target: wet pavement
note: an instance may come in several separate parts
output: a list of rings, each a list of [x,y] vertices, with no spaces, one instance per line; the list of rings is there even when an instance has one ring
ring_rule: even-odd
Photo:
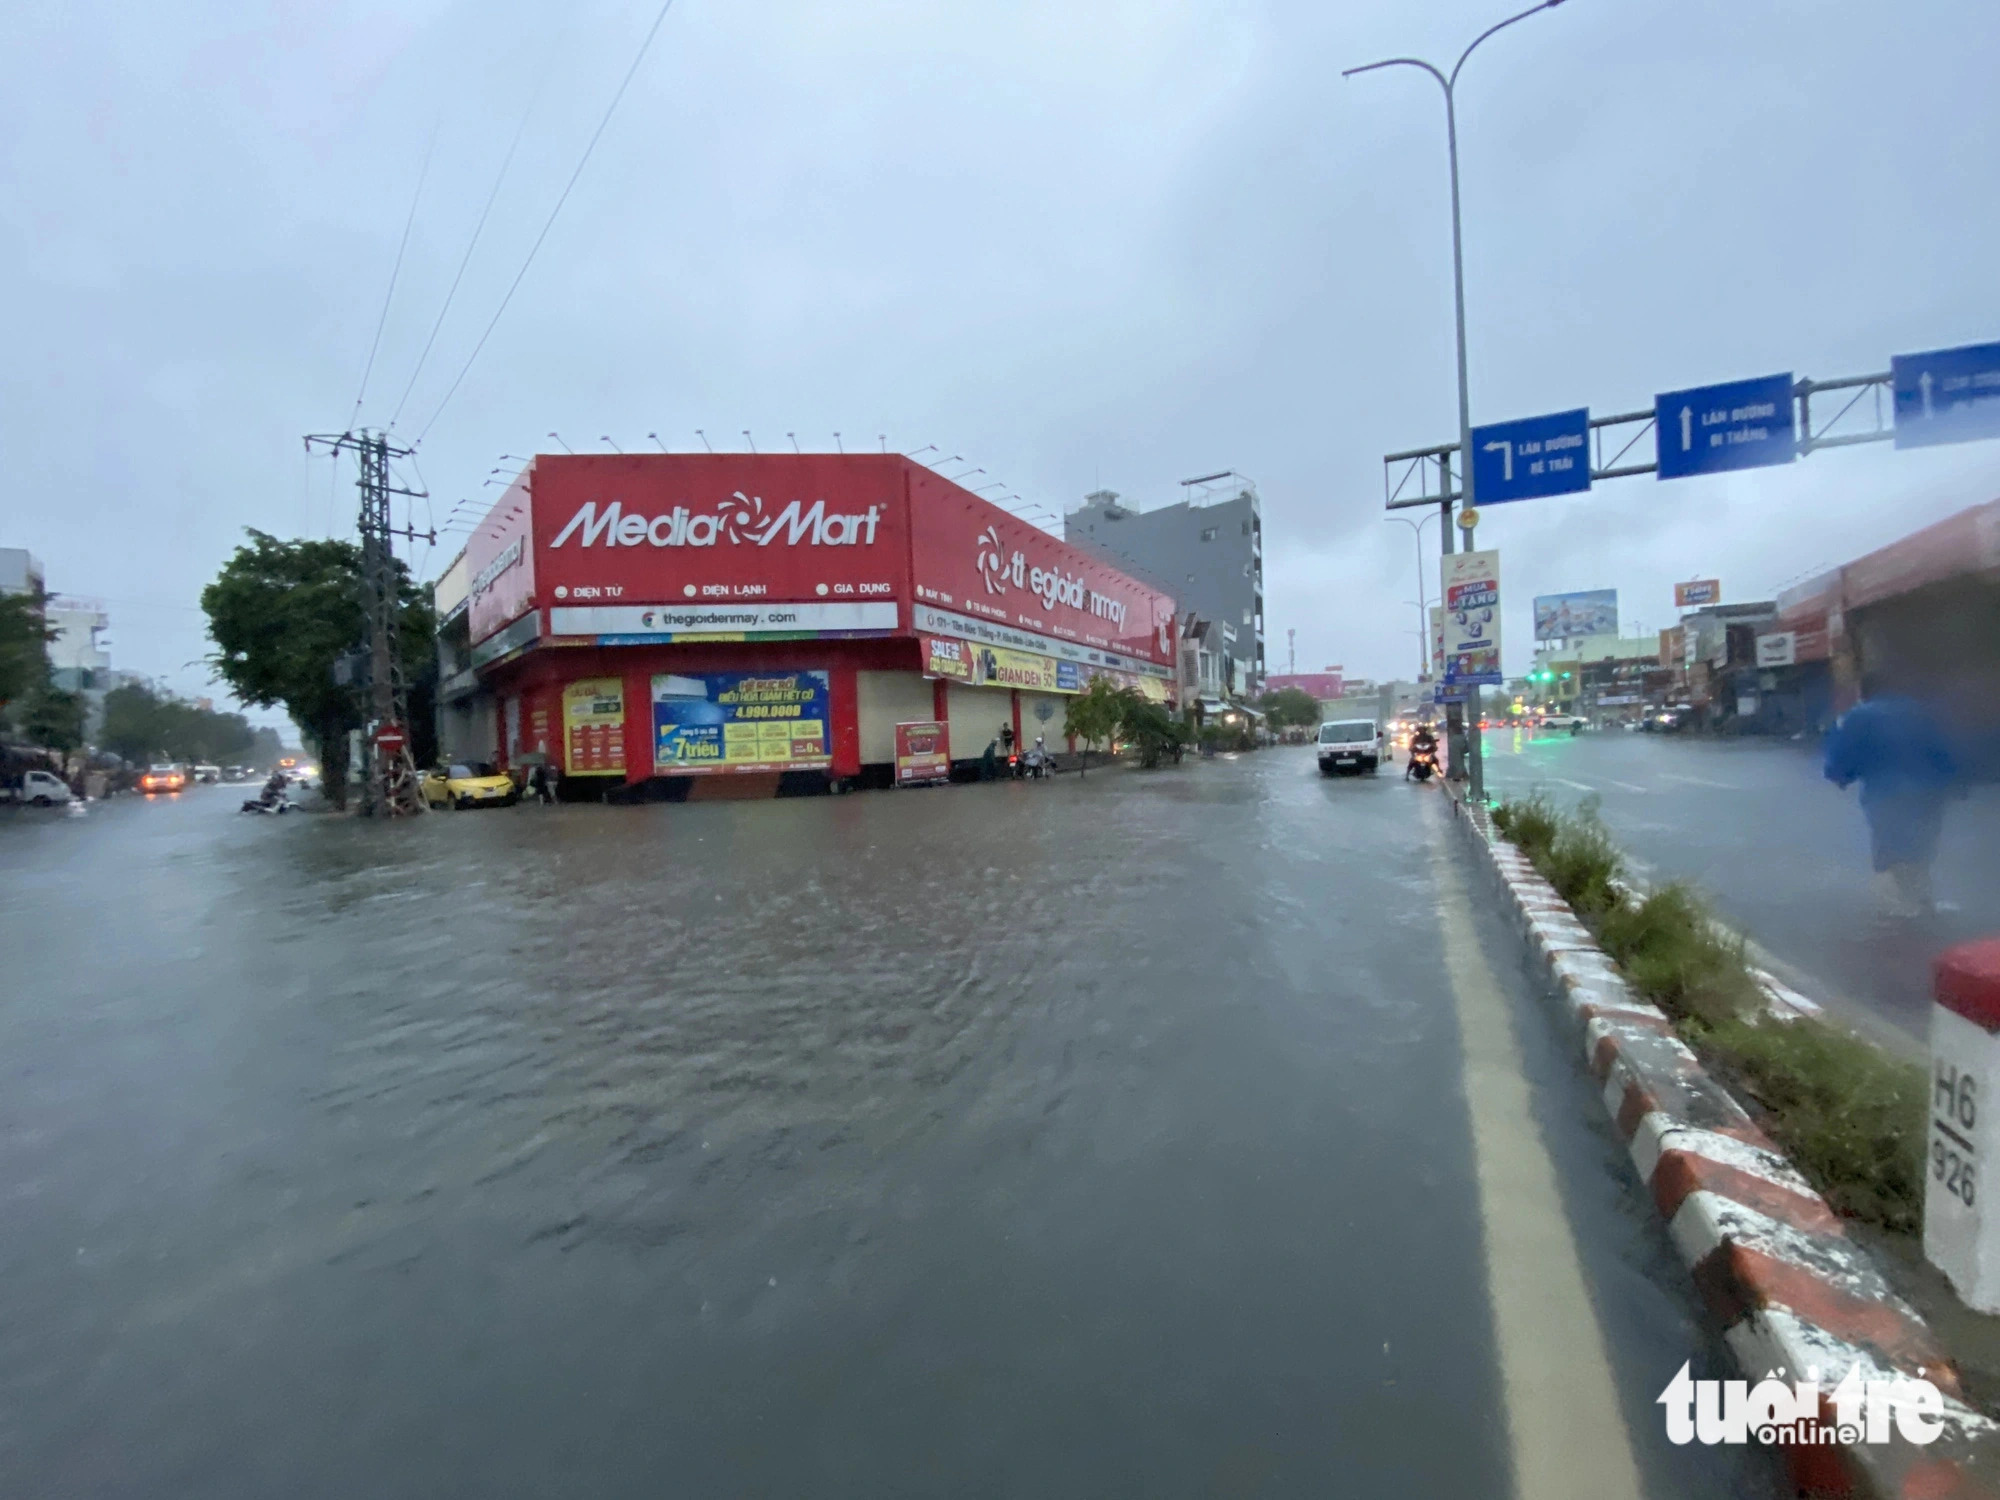
[[[1437,911],[1449,899],[1511,1031],[1588,1300],[1532,1331],[1554,1361],[1601,1341],[1635,1469],[1649,1496],[1773,1493],[1761,1457],[1666,1444],[1654,1399],[1686,1358],[1699,1376],[1727,1369],[1583,1074],[1476,879],[1441,894],[1437,861],[1458,856],[1437,789],[1381,779],[1323,783],[1302,749],[1145,773],[777,802],[496,810],[386,827],[327,817],[241,818],[232,788],[0,823],[0,1459],[0,1495],[225,1496],[1509,1495],[1509,1378],[1489,1298],[1485,1216]]]
[[[1539,788],[1565,806],[1598,797],[1604,821],[1646,880],[1687,879],[1708,894],[1718,913],[1767,952],[1787,980],[1864,1029],[1909,1051],[1927,1046],[1932,958],[1955,942],[2000,933],[2000,786],[1979,785],[1949,807],[1934,877],[1939,911],[1921,920],[1885,918],[1872,891],[1867,828],[1853,788],[1843,792],[1823,779],[1817,745],[1801,742],[1608,732],[1579,735],[1489,731],[1489,793],[1498,796]]]

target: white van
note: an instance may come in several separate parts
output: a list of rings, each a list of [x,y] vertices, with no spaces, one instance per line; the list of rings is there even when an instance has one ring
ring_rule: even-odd
[[[1381,725],[1374,719],[1332,721],[1321,724],[1317,738],[1318,765],[1322,774],[1329,776],[1345,772],[1373,774],[1386,751]]]

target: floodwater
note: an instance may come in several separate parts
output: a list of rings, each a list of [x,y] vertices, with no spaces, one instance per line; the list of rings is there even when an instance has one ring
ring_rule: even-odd
[[[0,1495],[233,1496],[1507,1495],[1507,1425],[1481,1256],[1480,1200],[1433,914],[1437,787],[1319,780],[1305,751],[1167,770],[779,802],[493,810],[393,824],[239,817],[232,788],[0,823]],[[1684,1359],[1713,1363],[1716,1348],[1561,1036],[1519,982],[1513,940],[1482,914],[1479,929],[1501,972],[1641,1468],[1653,1493],[1764,1493],[1765,1471],[1736,1456],[1668,1448],[1652,1400]]]

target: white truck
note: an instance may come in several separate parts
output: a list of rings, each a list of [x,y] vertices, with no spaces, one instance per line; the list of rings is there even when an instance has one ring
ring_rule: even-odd
[[[45,770],[31,769],[23,772],[18,780],[0,786],[0,800],[42,807],[66,804],[75,799],[69,787],[61,778]]]

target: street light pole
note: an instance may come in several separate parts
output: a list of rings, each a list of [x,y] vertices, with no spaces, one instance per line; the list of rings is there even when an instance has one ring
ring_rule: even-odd
[[[1501,30],[1542,11],[1558,6],[1563,0],[1544,0],[1539,4],[1496,23],[1473,40],[1461,54],[1448,76],[1426,60],[1395,57],[1343,71],[1343,78],[1394,66],[1411,66],[1423,70],[1439,83],[1446,104],[1451,197],[1458,398],[1460,429],[1459,459],[1461,492],[1466,509],[1475,507],[1469,398],[1458,154],[1455,111],[1455,85],[1466,60],[1480,44]],[[1484,801],[1482,750],[1478,726],[1480,692],[1475,686],[1468,691],[1466,722],[1471,799]],[[1453,550],[1450,524],[1441,526],[1440,553],[1448,556]],[[1473,550],[1473,532],[1467,529],[1466,550]],[[1441,507],[1441,514],[1449,517],[1449,501]]]
[[[1411,527],[1416,548],[1418,592],[1420,655],[1419,683],[1429,675],[1431,664],[1430,638],[1421,531],[1434,517],[1427,515],[1416,521],[1400,516],[1392,516],[1387,518]]]

